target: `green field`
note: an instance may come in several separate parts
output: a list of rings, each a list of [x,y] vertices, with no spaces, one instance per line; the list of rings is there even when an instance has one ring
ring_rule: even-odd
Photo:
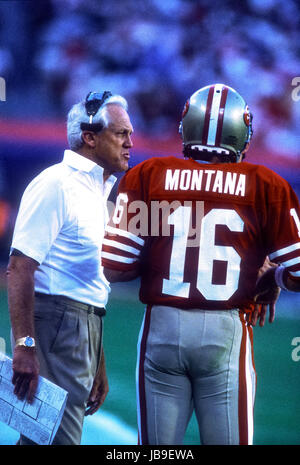
[[[300,296],[294,294],[282,295],[277,306],[277,318],[271,326],[268,322],[264,328],[256,327],[254,331],[254,340],[256,371],[258,376],[255,410],[255,427],[254,444],[261,445],[300,445],[300,404],[299,397],[300,375],[300,361],[292,360],[292,352],[295,347],[291,345],[293,339],[300,336]],[[104,340],[107,368],[110,384],[110,392],[103,407],[106,411],[118,416],[126,423],[136,429],[135,384],[135,366],[137,337],[143,316],[144,306],[138,302],[137,282],[113,285],[104,326]],[[10,355],[9,328],[5,288],[0,293],[0,303],[1,313],[0,322],[1,332],[0,336],[5,339],[7,352]],[[189,445],[199,444],[198,433],[194,416],[186,434],[185,443]]]

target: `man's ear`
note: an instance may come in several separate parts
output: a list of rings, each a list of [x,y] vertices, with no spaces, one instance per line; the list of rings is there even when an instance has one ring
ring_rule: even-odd
[[[82,134],[82,141],[91,148],[94,148],[96,143],[95,142],[95,133],[91,131],[83,131]]]

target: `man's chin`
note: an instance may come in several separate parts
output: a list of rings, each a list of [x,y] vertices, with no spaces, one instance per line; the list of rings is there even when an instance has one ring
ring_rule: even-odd
[[[124,160],[123,162],[117,163],[113,166],[111,166],[111,173],[126,172],[128,170],[129,166],[127,159],[126,161]]]
[[[127,171],[129,167],[129,164],[127,160],[125,163],[124,161],[121,165],[121,167],[120,171]]]

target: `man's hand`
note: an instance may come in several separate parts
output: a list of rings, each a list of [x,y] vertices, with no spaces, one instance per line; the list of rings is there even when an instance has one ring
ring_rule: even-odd
[[[256,285],[255,292],[255,308],[251,315],[249,315],[249,322],[252,326],[256,326],[258,319],[260,327],[264,326],[266,320],[266,316],[269,308],[269,323],[273,322],[275,318],[275,313],[276,303],[279,297],[281,289],[276,285],[274,275],[276,269],[278,265],[270,261],[267,256],[263,266],[259,269],[258,278]]]
[[[28,402],[31,403],[34,397],[38,383],[39,368],[39,364],[35,348],[29,348],[21,346],[17,346],[14,350],[13,361],[13,373],[12,382],[15,386],[14,393],[18,398],[22,400],[26,397]]]
[[[106,374],[106,371],[104,358],[104,354],[102,353],[100,365],[95,377],[93,385],[87,403],[87,409],[85,413],[85,416],[91,415],[95,413],[101,406],[104,402],[109,390],[108,381]]]

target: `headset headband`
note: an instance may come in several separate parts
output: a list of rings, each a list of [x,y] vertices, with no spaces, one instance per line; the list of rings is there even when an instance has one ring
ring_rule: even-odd
[[[112,96],[112,93],[109,91],[104,91],[103,94],[95,92],[89,92],[86,98],[85,104],[86,112],[89,117],[89,123],[81,123],[80,126],[81,130],[86,130],[96,132],[100,132],[103,128],[103,123],[92,123],[94,117],[99,109],[108,98]]]

